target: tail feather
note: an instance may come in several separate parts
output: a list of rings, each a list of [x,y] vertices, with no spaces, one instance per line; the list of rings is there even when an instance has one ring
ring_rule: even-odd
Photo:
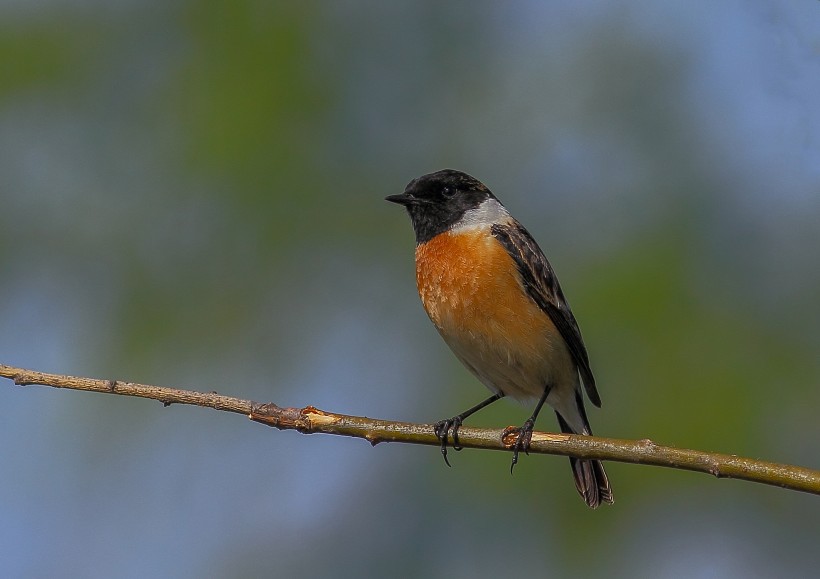
[[[614,500],[611,487],[602,463],[598,460],[580,459],[569,457],[574,477],[576,488],[588,506],[595,509],[602,503],[613,504]],[[581,412],[584,419],[585,427],[585,432],[575,432],[564,419],[557,411],[556,413],[562,433],[592,435],[582,407]]]

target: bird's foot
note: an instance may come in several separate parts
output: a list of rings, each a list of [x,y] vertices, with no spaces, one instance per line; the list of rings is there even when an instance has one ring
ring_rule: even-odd
[[[509,427],[504,431],[503,436],[505,438],[515,433],[515,441],[512,446],[513,454],[510,470],[511,474],[518,461],[521,450],[528,455],[528,452],[534,427],[534,421],[529,419],[519,428],[513,427]]]
[[[441,444],[441,452],[444,460],[448,467],[451,466],[448,459],[447,443],[448,435],[452,434],[452,446],[453,450],[458,451],[463,450],[459,443],[458,432],[463,420],[459,415],[454,417],[437,422],[434,426],[434,431]]]

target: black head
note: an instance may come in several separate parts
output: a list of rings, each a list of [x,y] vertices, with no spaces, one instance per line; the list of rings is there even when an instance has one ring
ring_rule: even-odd
[[[448,230],[460,221],[466,211],[476,208],[488,199],[496,199],[488,188],[479,181],[466,173],[450,169],[446,169],[424,175],[413,180],[407,185],[403,194],[387,196],[385,200],[404,205],[409,214],[415,231],[417,243],[423,243]]]

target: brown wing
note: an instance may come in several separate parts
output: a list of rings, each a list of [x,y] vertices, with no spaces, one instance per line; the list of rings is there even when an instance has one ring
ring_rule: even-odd
[[[550,264],[533,238],[520,224],[514,222],[510,224],[497,224],[492,226],[492,234],[499,240],[516,263],[528,294],[549,317],[558,329],[579,369],[588,397],[593,404],[600,407],[601,402],[590,366],[587,352],[577,323],[563,294],[556,276]]]

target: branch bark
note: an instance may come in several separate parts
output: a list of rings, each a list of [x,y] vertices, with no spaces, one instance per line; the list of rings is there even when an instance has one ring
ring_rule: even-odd
[[[18,385],[36,385],[145,398],[160,401],[166,406],[173,404],[196,405],[245,415],[254,421],[283,430],[296,430],[304,434],[321,433],[363,438],[373,445],[383,442],[397,442],[439,446],[432,425],[382,420],[326,412],[312,406],[301,408],[284,408],[271,403],[261,403],[222,395],[114,380],[95,379],[39,372],[0,364],[0,376],[13,380]],[[630,440],[534,432],[529,452],[650,465],[707,473],[719,478],[735,478],[820,495],[820,471],[726,454],[684,449],[658,445],[650,440]],[[511,450],[515,437],[500,429],[478,429],[464,426],[459,430],[459,443],[466,448],[497,450]]]

